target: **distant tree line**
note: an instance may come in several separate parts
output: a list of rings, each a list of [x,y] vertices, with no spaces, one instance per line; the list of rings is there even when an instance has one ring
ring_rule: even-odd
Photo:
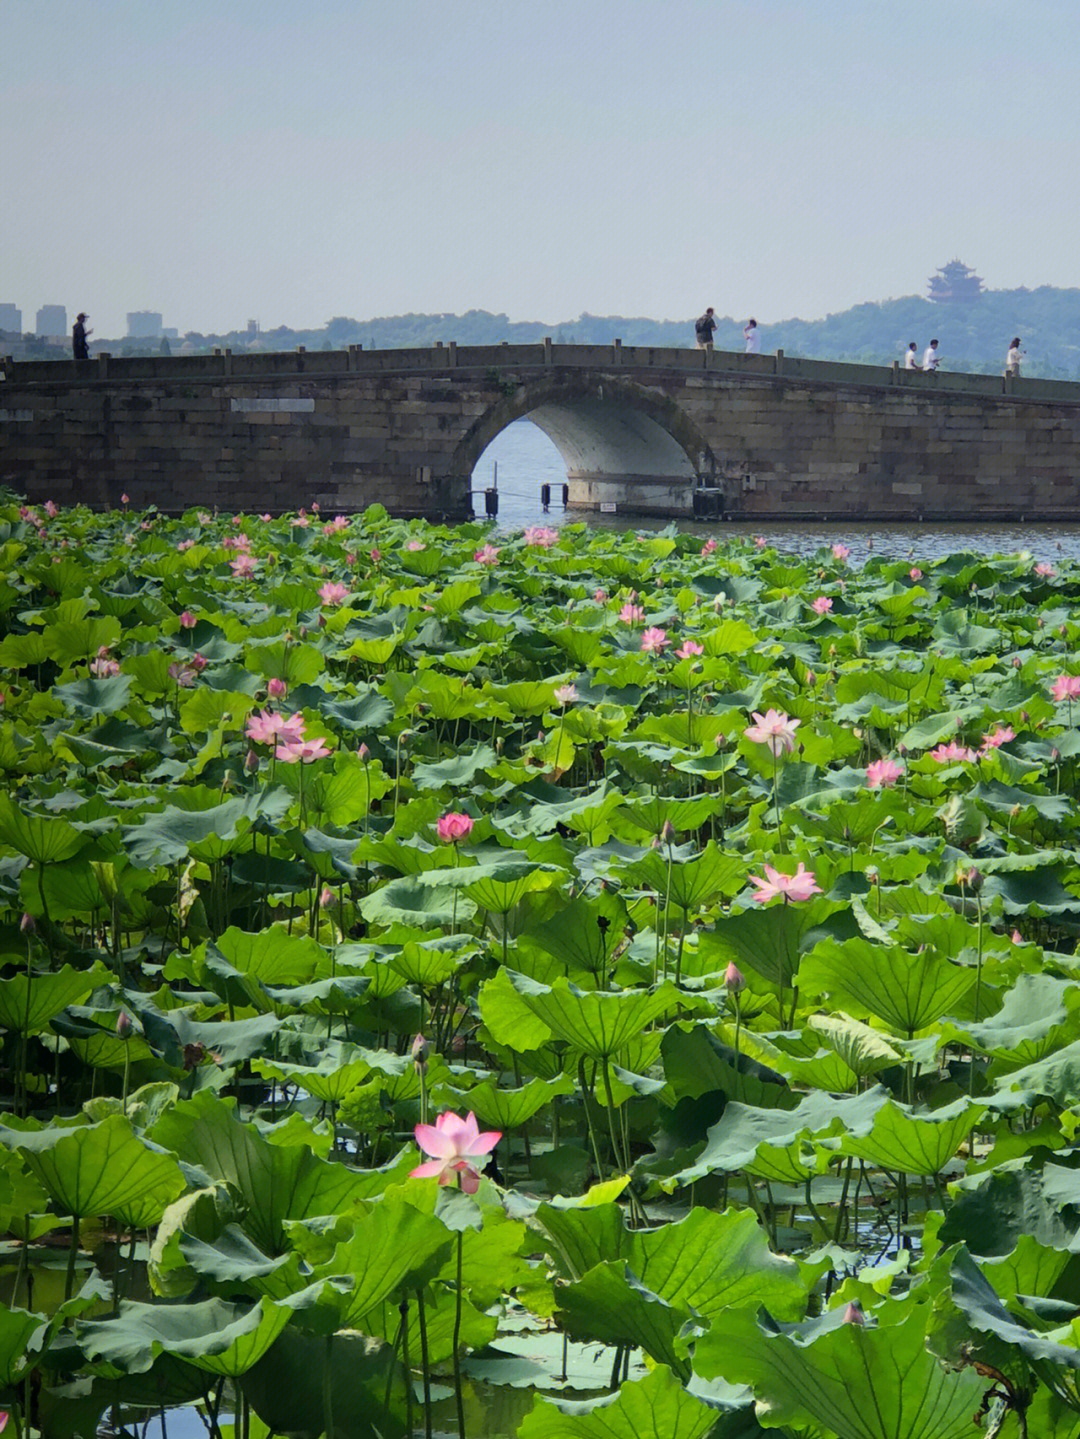
[[[916,296],[862,304],[811,322],[797,318],[759,325],[763,351],[781,348],[789,355],[885,365],[901,357],[911,339],[921,353],[931,338],[938,338],[942,369],[983,373],[1001,372],[1010,339],[1019,334],[1026,354],[1024,374],[1034,377],[1080,380],[1080,289],[1041,288],[982,292],[965,303],[942,304]],[[694,344],[693,319],[669,320],[583,313],[577,319],[558,322],[512,321],[505,315],[472,309],[464,314],[414,314],[366,319],[337,316],[319,329],[297,330],[283,327],[252,334],[243,329],[220,334],[189,332],[171,352],[201,352],[217,347],[245,350],[338,349],[357,343],[367,348],[425,347],[454,340],[461,346],[538,342],[548,335],[557,343],[606,344],[618,336],[626,346],[690,346]],[[742,351],[744,317],[719,319],[714,342],[719,350]],[[128,355],[164,353],[158,342],[125,340],[96,342],[93,349]]]

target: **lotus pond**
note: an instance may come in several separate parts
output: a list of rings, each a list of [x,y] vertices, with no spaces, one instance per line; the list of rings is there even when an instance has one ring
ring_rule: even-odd
[[[456,1434],[552,1439],[738,1439],[772,1431],[802,1439],[951,1439],[972,1433],[1077,1439],[1080,1422],[1080,894],[1075,794],[1080,743],[1080,566],[958,553],[927,563],[872,558],[856,571],[841,544],[795,562],[756,542],[534,528],[513,536],[394,520],[378,508],[354,519],[65,512],[0,504],[0,1027],[0,1407],[15,1435],[162,1434],[183,1418],[216,1439]]]

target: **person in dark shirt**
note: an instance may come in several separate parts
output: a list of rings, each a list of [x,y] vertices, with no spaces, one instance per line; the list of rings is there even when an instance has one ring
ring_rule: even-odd
[[[75,360],[86,360],[90,358],[88,348],[88,338],[92,331],[87,329],[84,323],[88,317],[85,313],[79,312],[73,330],[73,354]]]
[[[697,348],[704,350],[713,350],[713,336],[717,323],[714,317],[714,307],[708,307],[706,311],[695,323],[695,329]]]

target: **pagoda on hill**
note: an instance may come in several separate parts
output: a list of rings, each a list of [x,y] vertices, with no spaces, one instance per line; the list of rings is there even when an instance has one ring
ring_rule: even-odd
[[[979,297],[984,289],[983,280],[957,258],[939,269],[937,273],[930,278],[928,297],[931,301],[939,303],[960,304],[970,303]]]

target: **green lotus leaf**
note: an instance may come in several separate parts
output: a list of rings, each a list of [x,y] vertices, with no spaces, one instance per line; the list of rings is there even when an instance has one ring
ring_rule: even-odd
[[[959,967],[930,949],[915,955],[898,946],[875,945],[859,936],[845,941],[822,939],[802,961],[798,973],[799,991],[808,996],[827,995],[836,1007],[878,1018],[895,1032],[912,1038],[954,1007],[975,984],[974,971]]]
[[[950,1272],[952,1281],[951,1300],[974,1333],[973,1356],[993,1365],[997,1355],[992,1349],[989,1355],[985,1352],[985,1336],[1020,1352],[1043,1377],[1052,1366],[1080,1371],[1080,1349],[1072,1342],[1062,1342],[1033,1331],[1021,1323],[1005,1306],[994,1288],[966,1249],[961,1248],[953,1259]],[[1066,1339],[1074,1341],[1080,1338],[1080,1327],[1074,1323]]]
[[[266,644],[249,645],[245,656],[247,667],[253,672],[268,678],[282,679],[291,690],[297,686],[311,684],[325,669],[325,658],[320,649],[310,644],[279,642]]]
[[[597,1400],[576,1403],[540,1397],[518,1429],[518,1439],[703,1439],[712,1433],[718,1422],[717,1411],[690,1393],[666,1366],[658,1365],[646,1378],[622,1384],[617,1394]],[[722,1439],[722,1429],[716,1439]]]
[[[0,842],[39,864],[60,863],[71,858],[87,844],[87,837],[65,819],[41,817],[15,805],[9,795],[0,793]]]
[[[238,971],[267,985],[304,984],[313,978],[325,956],[322,947],[308,937],[289,934],[283,926],[274,925],[255,933],[249,933],[234,927],[225,930],[216,941],[217,947],[224,956]]]
[[[191,1231],[189,1214],[185,1219],[177,1240],[177,1249],[184,1262],[186,1272],[226,1293],[250,1294],[281,1300],[302,1290],[309,1283],[306,1274],[302,1274],[300,1257],[294,1250],[273,1258],[266,1255],[251,1241],[237,1224],[229,1224],[212,1239],[198,1237]],[[154,1287],[163,1292],[156,1278]]]
[[[875,1114],[871,1131],[862,1135],[845,1135],[840,1145],[840,1151],[868,1161],[873,1164],[896,1172],[930,1176],[940,1172],[986,1113],[986,1107],[961,1100],[943,1109],[927,1112],[913,1111],[890,1100]]]
[[[43,632],[43,638],[48,648],[49,657],[63,668],[72,663],[84,661],[97,654],[102,648],[111,649],[118,645],[121,638],[121,625],[115,617],[87,617],[65,620],[46,626]]]
[[[481,743],[470,752],[461,752],[449,759],[435,762],[420,762],[413,766],[412,778],[419,790],[437,790],[449,787],[454,790],[464,792],[473,784],[477,774],[493,769],[497,763],[496,753],[489,745]]]
[[[2,1132],[3,1143],[20,1153],[25,1163],[63,1212],[80,1218],[113,1215],[126,1224],[144,1228],[159,1222],[167,1206],[184,1190],[186,1181],[175,1158],[137,1136],[128,1120],[118,1114],[98,1123],[76,1128]]]
[[[367,1052],[356,1046],[338,1041],[330,1041],[319,1055],[316,1063],[301,1064],[257,1058],[252,1061],[252,1070],[268,1078],[295,1085],[322,1102],[338,1102],[367,1078],[373,1071]]]
[[[878,1031],[845,1015],[828,1015],[816,1014],[809,1017],[808,1025],[843,1061],[859,1078],[864,1079],[875,1073],[903,1062],[903,1054]]]
[[[349,1282],[339,1295],[340,1314],[339,1327],[358,1327],[365,1313],[406,1289],[420,1286],[440,1268],[454,1242],[448,1227],[433,1215],[424,1214],[400,1197],[392,1195],[373,1205],[367,1213],[356,1219],[350,1238],[337,1246],[331,1259],[313,1270],[315,1280],[340,1276]]]
[[[799,965],[800,954],[815,930],[843,906],[819,896],[807,903],[771,905],[745,910],[732,915],[720,915],[700,939],[700,950],[712,972],[722,973],[731,962],[742,970],[749,969],[771,983],[790,989]]]
[[[236,1206],[226,1186],[215,1185],[184,1194],[167,1207],[158,1225],[150,1251],[147,1271],[154,1293],[171,1300],[189,1297],[198,1284],[200,1276],[182,1251],[181,1245],[186,1238],[197,1244],[215,1239],[236,1216]]]
[[[148,1004],[139,1005],[132,1003],[131,1008],[141,1027],[143,1036],[152,1049],[173,1069],[185,1069],[185,1049],[196,1045],[216,1062],[225,1065],[242,1063],[263,1052],[270,1046],[279,1022],[273,1015],[264,1015],[248,1020],[204,1022],[193,1020],[184,1009],[163,1012]]]
[[[306,685],[301,685],[292,691],[290,700],[301,709],[313,709],[334,726],[354,734],[371,734],[379,732],[393,718],[394,710],[390,701],[370,687],[359,686],[354,698],[333,697],[333,693]],[[387,783],[381,765],[373,761],[368,764],[373,787],[372,794],[376,796],[375,785]]]
[[[1080,1006],[1080,988],[1075,981],[1060,979],[1045,973],[1019,975],[1014,985],[1006,992],[1000,1010],[987,1021],[980,1023],[947,1023],[942,1026],[942,1043],[956,1042],[972,1045],[978,1052],[994,1057],[996,1070],[1035,1063],[1063,1046],[1074,1031],[1075,1015]]]
[[[793,1109],[763,1109],[730,1100],[718,1122],[708,1132],[705,1146],[690,1165],[662,1181],[666,1191],[692,1183],[710,1173],[734,1173],[742,1170],[777,1179],[785,1163],[797,1174],[781,1182],[801,1182],[814,1172],[814,1167],[799,1158],[799,1141],[818,1140],[842,1134],[846,1136],[869,1134],[889,1094],[881,1085],[841,1099],[822,1092],[803,1096]],[[780,1151],[788,1152],[786,1160],[780,1160]]]
[[[759,1322],[740,1312],[697,1342],[694,1368],[707,1377],[718,1375],[732,1383],[750,1384],[757,1402],[757,1419],[766,1428],[816,1426],[836,1439],[964,1439],[971,1431],[971,1416],[979,1407],[986,1382],[971,1369],[948,1370],[926,1350],[925,1341],[930,1308],[924,1305],[902,1320],[878,1326],[843,1323],[838,1310],[786,1332],[766,1317]]]
[[[35,1341],[49,1322],[46,1315],[6,1306],[0,1307],[0,1388],[7,1389],[21,1381],[32,1361],[33,1352],[37,1346]]]
[[[683,798],[677,798],[655,795],[648,800],[623,805],[622,812],[632,819],[633,823],[650,835],[659,835],[665,823],[670,823],[676,832],[696,831],[719,807],[719,799],[711,793]]]
[[[583,991],[564,979],[557,979],[551,987],[538,983],[521,974],[511,971],[508,977],[527,1006],[548,1028],[555,1037],[568,1043],[573,1050],[601,1060],[615,1055],[661,1016],[686,1001],[670,982],[651,990],[604,991]]]
[[[270,817],[281,816],[288,804],[288,797],[280,790],[239,799],[232,799],[205,809],[184,809],[169,805],[159,812],[146,816],[140,823],[122,828],[123,843],[133,865],[140,868],[154,868],[160,865],[174,865],[186,861],[190,853],[209,862],[220,859],[248,845],[251,827],[260,814]]]
[[[668,1366],[685,1381],[689,1378],[689,1364],[678,1352],[675,1338],[689,1318],[687,1309],[670,1304],[638,1281],[625,1262],[600,1263],[578,1280],[558,1288],[556,1296],[561,1325],[573,1338],[600,1341],[607,1344],[621,1344],[643,1349],[655,1363]]]
[[[981,1257],[1001,1259],[1014,1253],[1021,1237],[1027,1235],[1048,1248],[1067,1250],[1074,1244],[1075,1226],[1066,1224],[1058,1214],[1058,1194],[1053,1201],[1044,1192],[1044,1184],[1053,1189],[1048,1165],[1041,1173],[1023,1168],[1021,1161],[992,1172],[984,1172],[952,1185],[954,1200],[941,1224],[936,1237],[941,1245],[964,1243],[971,1252]]]
[[[604,889],[590,896],[579,895],[545,922],[528,927],[528,938],[569,969],[600,976],[607,968],[614,953],[623,942],[628,916],[625,902],[614,890]]]
[[[19,670],[41,665],[50,658],[50,647],[43,634],[37,630],[22,634],[7,634],[0,643],[0,666],[6,669]]]
[[[942,742],[956,738],[957,731],[969,723],[982,718],[982,706],[971,704],[924,717],[906,730],[899,740],[908,750],[919,752],[930,749]]]
[[[484,1024],[496,1043],[512,1047],[518,1053],[539,1049],[552,1039],[552,1030],[533,1010],[515,988],[507,970],[500,968],[494,977],[481,986],[478,1000],[480,1012]]]
[[[78,1322],[75,1338],[91,1363],[106,1364],[123,1374],[147,1372],[159,1354],[167,1353],[211,1374],[234,1378],[244,1373],[266,1353],[293,1315],[291,1308],[263,1299],[250,1308],[212,1298],[195,1304],[155,1305],[123,1301],[116,1319]]]
[[[1046,1057],[1018,1069],[1014,1069],[996,1082],[999,1092],[1017,1092],[1031,1097],[1033,1103],[1036,1096],[1047,1096],[1062,1108],[1067,1108],[1080,1101],[1080,1040],[1076,1040]]]
[[[109,983],[114,975],[104,966],[96,963],[90,970],[78,971],[66,964],[59,971],[28,975],[19,972],[11,978],[0,982],[0,1026],[18,1033],[36,1034],[45,1030],[53,1019],[70,1005],[78,1004],[96,989]]]
[[[475,906],[471,900],[454,894],[452,886],[422,882],[419,876],[406,876],[389,882],[365,897],[360,906],[361,914],[369,923],[387,927],[397,924],[419,927],[448,926],[456,919],[461,924],[467,923],[475,913]]]
[[[218,1180],[233,1186],[244,1204],[244,1228],[258,1245],[273,1256],[284,1250],[284,1223],[288,1220],[340,1213],[381,1190],[389,1180],[386,1171],[355,1169],[319,1158],[304,1143],[284,1148],[270,1143],[250,1125],[242,1123],[236,1114],[235,1101],[225,1101],[202,1089],[182,1108],[176,1108],[163,1115],[150,1131],[155,1141],[174,1151],[181,1160],[203,1172],[207,1186]]]
[[[735,855],[723,853],[711,840],[703,852],[692,860],[677,860],[669,866],[664,850],[651,850],[628,870],[627,877],[631,883],[654,891],[661,900],[667,896],[672,904],[686,911],[696,910],[736,894],[745,884],[746,862]]]
[[[574,1093],[574,1081],[566,1074],[554,1080],[534,1079],[524,1085],[512,1088],[499,1088],[491,1078],[465,1092],[441,1088],[436,1102],[449,1108],[473,1111],[484,1127],[507,1131],[519,1128],[558,1096]]]

